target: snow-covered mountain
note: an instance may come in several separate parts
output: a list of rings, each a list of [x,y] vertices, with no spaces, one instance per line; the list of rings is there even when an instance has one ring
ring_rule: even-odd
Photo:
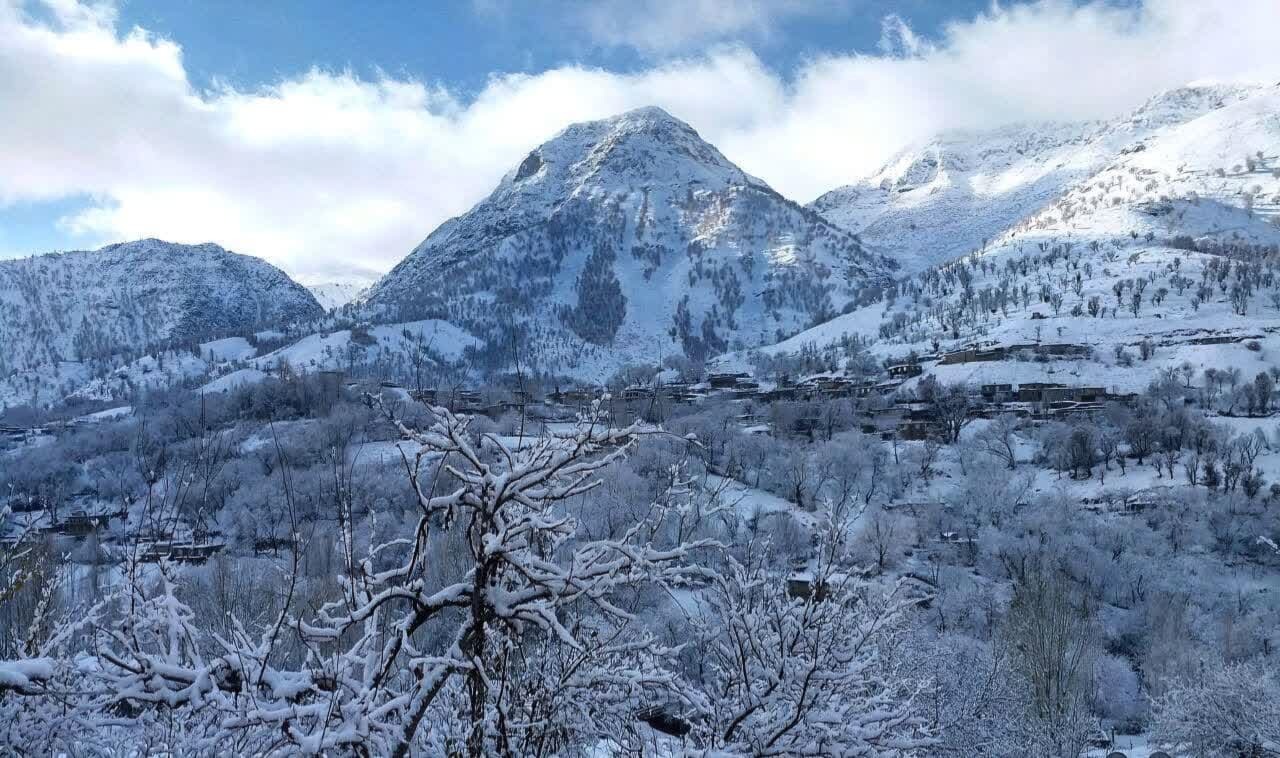
[[[307,285],[305,286],[324,310],[329,311],[357,301],[368,289],[370,285],[366,283],[346,281],[347,282],[329,282]]]
[[[1022,345],[1053,341],[1088,346],[1068,367],[1059,360],[935,367],[944,378],[972,380],[1073,380],[1134,389],[1153,374],[1128,358],[1144,340],[1169,349],[1154,359],[1167,365],[1246,365],[1280,358],[1280,331],[1269,320],[1280,314],[1280,226],[1280,86],[1200,85],[1165,92],[1124,117],[1105,122],[1009,127],[989,132],[945,135],[894,160],[876,176],[801,208],[732,164],[689,126],[654,107],[571,127],[536,149],[471,211],[444,224],[316,336],[297,330],[270,340],[271,348],[227,357],[208,343],[197,353],[140,358],[149,345],[193,344],[262,323],[281,324],[322,315],[313,295],[267,264],[208,245],[190,248],[152,241],[0,264],[0,406],[33,398],[122,398],[137,387],[214,377],[227,385],[261,376],[283,361],[303,371],[356,365],[402,374],[411,354],[428,354],[434,372],[477,373],[520,368],[598,382],[628,364],[722,357],[722,365],[746,366],[752,350],[791,354],[807,346],[850,348],[853,333],[880,359],[934,353],[973,344]],[[317,287],[329,308],[355,295],[356,286]]]
[[[72,367],[105,362],[120,353],[139,353],[159,344],[193,344],[207,338],[263,324],[278,324],[320,317],[324,312],[309,292],[275,267],[259,259],[229,252],[213,244],[189,246],[148,239],[104,247],[99,250],[53,254],[0,262],[0,373],[11,402],[43,394],[35,390],[67,379]]]
[[[1046,206],[1072,187],[1123,156],[1142,150],[1146,139],[1260,93],[1257,87],[1230,85],[1204,85],[1179,88],[1158,95],[1132,113],[1111,121],[1013,125],[990,131],[950,132],[900,153],[875,174],[859,182],[822,195],[810,206],[838,225],[858,234],[867,246],[900,262],[903,272],[915,272],[977,250],[1010,227]]]
[[[1077,159],[1093,150],[1098,162],[1086,175],[1062,184],[1051,193],[1032,183],[1024,184],[1025,196],[1014,190],[983,197],[942,183],[934,195],[958,202],[949,213],[943,200],[927,200],[914,209],[899,201],[883,213],[918,219],[916,242],[926,238],[941,246],[944,229],[981,229],[982,237],[967,255],[947,259],[897,283],[883,302],[849,312],[767,349],[774,354],[849,344],[850,334],[872,341],[872,352],[882,358],[935,354],[974,345],[996,346],[1062,344],[1081,348],[1065,356],[1046,358],[1023,350],[1005,360],[943,362],[926,370],[946,380],[980,383],[1051,381],[1138,390],[1144,388],[1159,368],[1238,369],[1248,378],[1280,361],[1280,86],[1203,86],[1178,89],[1155,98],[1134,114],[1098,127],[1092,140],[1073,149]],[[1116,134],[1131,135],[1124,147],[1104,157],[1099,149]],[[1006,158],[1005,141],[994,139]],[[1041,157],[1025,165],[1047,165]]]
[[[623,364],[680,355],[702,357],[735,348],[769,343],[838,314],[867,287],[888,281],[893,264],[863,249],[856,237],[787,199],[734,165],[686,124],[651,106],[599,121],[572,125],[533,152],[501,181],[492,194],[467,213],[442,225],[367,294],[368,310],[384,321],[439,317],[484,340],[485,354],[474,356],[480,369],[501,368],[518,358],[527,368],[601,379]]]

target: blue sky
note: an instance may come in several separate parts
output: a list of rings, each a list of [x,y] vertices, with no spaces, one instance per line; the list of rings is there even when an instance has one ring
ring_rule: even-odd
[[[752,29],[709,35],[671,50],[651,51],[596,39],[575,17],[580,0],[443,0],[436,2],[393,0],[359,3],[340,0],[225,0],[198,2],[191,0],[130,0],[119,7],[122,24],[140,26],[181,43],[189,74],[198,86],[220,78],[243,88],[299,74],[311,68],[348,69],[367,76],[379,69],[395,75],[445,83],[464,92],[479,90],[493,72],[538,72],[569,62],[623,71],[644,67],[667,55],[688,55],[700,42],[746,41],[771,68],[788,73],[806,58],[833,53],[876,53],[885,15],[902,15],[918,33],[932,37],[950,20],[967,20],[990,5],[989,0],[860,0],[802,3],[788,13],[786,0],[776,0],[772,28],[764,34]]]
[[[948,128],[988,128],[1012,121],[1109,117],[1137,105],[1160,90],[1203,77],[1231,78],[1274,69],[1278,56],[1268,31],[1280,28],[1280,2],[1256,0],[1220,4],[1165,0],[1034,0],[714,0],[457,0],[453,2],[262,0],[0,0],[0,102],[15,105],[0,122],[0,257],[88,247],[147,235],[187,242],[212,241],[271,260],[306,281],[373,277],[389,268],[436,225],[479,200],[525,153],[569,123],[656,103],[694,126],[730,158],[800,202],[873,172],[896,151]]]

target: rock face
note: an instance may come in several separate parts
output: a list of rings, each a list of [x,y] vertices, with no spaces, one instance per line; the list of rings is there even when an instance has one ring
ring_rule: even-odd
[[[624,364],[679,355],[697,359],[729,349],[765,344],[841,312],[865,287],[885,284],[894,266],[882,257],[866,252],[856,237],[789,200],[735,166],[687,125],[657,108],[643,108],[606,120],[573,125],[529,154],[477,207],[439,227],[369,292],[366,307],[380,321],[442,318],[484,339],[483,353],[472,356],[480,369],[500,371],[519,359],[526,368],[586,378],[604,378]]]
[[[194,343],[203,339],[264,324],[278,324],[319,317],[323,311],[309,292],[281,271],[259,259],[229,252],[214,244],[188,246],[147,239],[102,248],[0,262],[0,375],[34,371],[66,361],[94,361],[121,352],[139,352],[163,343]]]

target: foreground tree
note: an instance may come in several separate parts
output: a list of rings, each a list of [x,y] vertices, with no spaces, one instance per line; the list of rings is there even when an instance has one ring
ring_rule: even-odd
[[[610,429],[597,403],[575,428],[511,450],[497,435],[471,435],[468,420],[437,407],[425,432],[391,421],[417,451],[404,459],[421,511],[412,535],[361,549],[349,508],[339,518],[344,566],[339,595],[304,620],[296,602],[258,634],[234,622],[231,635],[208,634],[179,596],[173,569],[162,563],[153,580],[139,570],[113,610],[123,615],[119,624],[98,624],[93,641],[96,658],[76,687],[83,695],[65,704],[39,683],[54,680],[56,665],[31,665],[23,689],[30,712],[69,711],[88,737],[122,731],[166,751],[271,754],[346,752],[365,755],[450,754],[545,754],[599,742],[625,746],[640,707],[682,697],[677,677],[664,664],[679,652],[654,641],[619,599],[644,586],[676,587],[708,572],[689,566],[692,552],[713,543],[689,539],[683,504],[673,498],[657,504],[618,539],[580,540],[562,505],[595,489],[599,472],[625,454],[636,438],[637,428]],[[68,642],[61,651],[64,662],[80,651]],[[461,545],[461,556],[445,554],[448,544]],[[295,601],[296,572],[288,594]]]
[[[302,544],[291,479],[283,477],[294,561],[258,590],[271,595],[263,618],[244,621],[222,611],[215,619],[185,603],[184,572],[167,563],[125,562],[121,592],[65,624],[0,663],[0,745],[39,751],[100,754],[567,755],[600,751],[635,755],[671,749],[729,755],[775,755],[823,752],[902,757],[922,754],[930,736],[914,704],[918,686],[901,668],[894,651],[911,601],[901,588],[876,591],[845,573],[848,527],[869,496],[852,486],[823,514],[810,595],[798,598],[753,548],[726,550],[710,534],[726,522],[702,505],[676,462],[654,502],[591,538],[571,514],[593,519],[596,489],[643,433],[638,427],[612,428],[598,403],[570,430],[511,445],[442,408],[430,409],[423,432],[411,428],[383,409],[402,441],[403,461],[418,508],[416,523],[394,539],[373,513],[356,516],[349,487],[333,501],[337,527],[319,543]],[[706,611],[683,623],[683,635],[655,637],[662,625],[651,611],[674,594],[695,598]],[[675,713],[678,735],[669,736],[645,723],[654,712]],[[338,576],[309,574],[302,562],[337,557]]]

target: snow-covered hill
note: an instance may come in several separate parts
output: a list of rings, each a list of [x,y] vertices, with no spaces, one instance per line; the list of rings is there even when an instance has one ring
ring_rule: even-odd
[[[927,365],[927,370],[945,379],[983,383],[1049,381],[1136,390],[1146,386],[1159,368],[1238,369],[1246,380],[1280,361],[1280,87],[1205,86],[1173,91],[1156,98],[1131,117],[1104,126],[1098,133],[1117,133],[1138,124],[1145,135],[1004,228],[985,227],[986,245],[971,255],[923,270],[892,288],[886,301],[850,312],[765,350],[769,353],[797,353],[807,347],[848,345],[851,334],[868,341],[879,358],[934,354],[973,345],[1069,344],[1086,348],[1088,354],[1068,357],[1038,356],[1031,350],[1004,360]],[[927,215],[935,224],[954,223]]]
[[[279,324],[315,318],[323,312],[311,294],[278,269],[257,258],[232,253],[212,244],[189,246],[150,239],[108,246],[99,250],[45,255],[0,263],[0,406],[37,398],[48,399],[49,391],[86,378],[121,354],[138,354],[160,344],[194,344],[207,338],[264,324]]]
[[[734,348],[765,344],[836,315],[867,286],[887,282],[892,264],[864,250],[857,239],[738,169],[687,125],[657,108],[642,108],[607,120],[575,124],[535,150],[471,211],[442,225],[368,293],[368,311],[382,320],[442,318],[479,337],[487,348],[476,356],[480,369],[503,368],[518,358],[527,368],[594,379],[603,379],[623,364],[680,355],[698,358]]]
[[[1132,113],[1112,121],[1014,125],[990,131],[952,132],[902,152],[875,174],[855,184],[825,193],[810,206],[844,229],[857,233],[868,247],[901,262],[903,272],[913,273],[982,248],[1005,230],[1038,211],[1116,159],[1142,151],[1145,140],[1260,93],[1260,87],[1207,85],[1180,88],[1158,95]]]
[[[411,362],[415,352],[420,352],[424,363],[432,366],[461,360],[468,349],[476,350],[480,345],[476,338],[447,322],[435,320],[381,325],[365,329],[347,329],[320,334],[311,334],[289,345],[266,354],[252,361],[252,367],[268,372],[285,362],[297,372],[343,369],[353,364],[362,365],[378,361],[388,364]]]
[[[361,327],[299,335],[274,350],[238,336],[202,343],[194,350],[186,349],[158,351],[133,360],[89,381],[68,382],[64,394],[74,399],[105,401],[128,398],[135,392],[183,385],[206,392],[219,392],[262,381],[266,376],[280,375],[284,366],[296,374],[312,374],[322,371],[340,371],[354,378],[372,376],[428,384],[461,377],[464,353],[477,347],[479,341],[449,324],[433,320],[365,328]],[[271,342],[284,337],[278,333],[264,332],[257,335]]]

